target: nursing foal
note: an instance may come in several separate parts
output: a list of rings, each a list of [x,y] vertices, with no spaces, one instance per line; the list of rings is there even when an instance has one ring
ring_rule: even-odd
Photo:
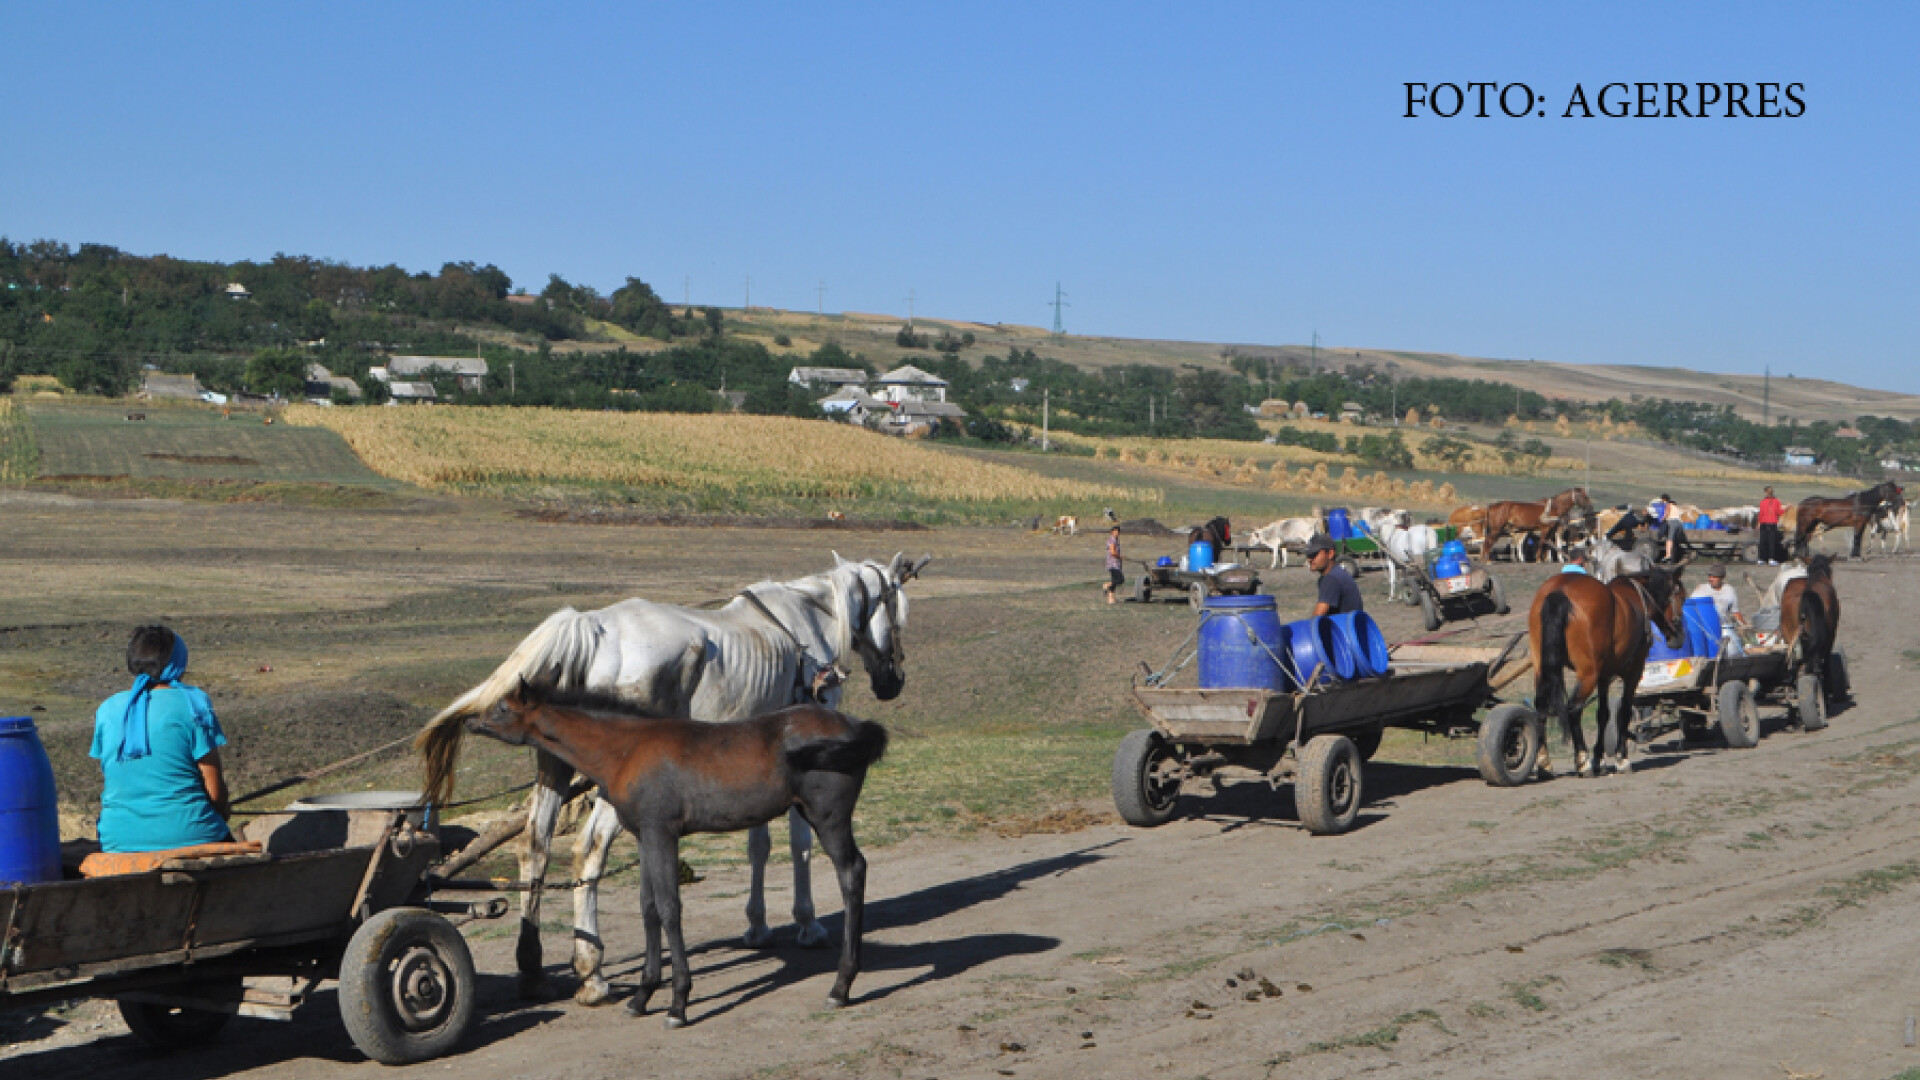
[[[885,727],[814,705],[797,706],[739,721],[716,723],[641,715],[628,703],[593,693],[559,692],[521,680],[517,688],[485,712],[466,719],[468,729],[514,745],[531,745],[562,760],[596,783],[624,826],[639,838],[642,861],[642,907],[647,949],[641,985],[628,1010],[641,1015],[662,981],[661,934],[664,927],[674,966],[672,1003],[666,1020],[669,1028],[684,1026],[692,976],[682,936],[677,842],[688,833],[738,831],[765,824],[795,806],[804,815],[836,869],[846,913],[838,975],[827,1001],[832,1008],[847,1005],[860,961],[866,863],[853,838],[852,817],[868,767],[881,758],[889,741]]]

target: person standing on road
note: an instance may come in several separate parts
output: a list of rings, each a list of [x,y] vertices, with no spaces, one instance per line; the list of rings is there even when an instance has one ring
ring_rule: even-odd
[[[1334,544],[1325,534],[1317,534],[1307,543],[1306,552],[1309,568],[1319,575],[1318,601],[1313,612],[1314,616],[1356,613],[1364,610],[1360,590],[1350,573],[1336,563]]]
[[[1124,575],[1120,544],[1120,527],[1116,524],[1110,528],[1106,543],[1105,565],[1110,579],[1104,588],[1106,603],[1110,605],[1117,602],[1117,592],[1124,582]]]
[[[1759,535],[1759,559],[1769,565],[1778,565],[1782,555],[1780,524],[1784,507],[1776,497],[1772,486],[1765,486],[1764,495],[1758,507],[1757,520]]]

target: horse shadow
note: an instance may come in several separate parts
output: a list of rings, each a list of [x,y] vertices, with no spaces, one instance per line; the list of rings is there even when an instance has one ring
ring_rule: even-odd
[[[287,1022],[237,1017],[204,1044],[171,1050],[153,1049],[127,1033],[7,1058],[0,1070],[10,1080],[85,1076],[92,1080],[147,1080],[161,1074],[168,1080],[209,1080],[304,1059],[339,1066],[361,1065],[368,1060],[347,1034],[340,1020],[337,990],[331,987],[315,993]],[[553,1007],[523,1007],[517,996],[518,977],[476,975],[474,1027],[449,1057],[454,1058],[505,1040],[563,1015]],[[67,1023],[43,1014],[22,1033],[14,1029],[15,1038],[44,1037]]]
[[[689,1004],[706,1007],[699,1020],[719,1016],[781,989],[837,971],[839,948],[797,949],[789,946],[772,949],[748,949],[731,937],[688,946],[689,962],[694,966],[695,994]],[[1073,851],[875,901],[866,906],[866,933],[923,924],[1003,897],[1038,879],[1059,877],[1105,858],[1104,850],[1125,841],[1112,840]],[[951,978],[975,967],[1008,957],[1046,952],[1061,945],[1058,937],[1000,932],[899,945],[868,939],[862,943],[862,974],[925,969],[911,979],[856,996],[855,1004],[877,1000],[925,983]],[[644,954],[637,953],[608,964],[608,977],[618,990],[634,990],[643,967]],[[707,994],[699,993],[703,980],[764,962],[769,956],[777,959],[777,967]],[[837,911],[820,918],[832,941],[838,942],[844,930],[844,912]]]

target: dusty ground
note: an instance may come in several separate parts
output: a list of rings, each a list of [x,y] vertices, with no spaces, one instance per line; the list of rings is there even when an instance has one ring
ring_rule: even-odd
[[[657,1017],[514,1000],[506,928],[469,927],[482,975],[483,1021],[461,1055],[404,1072],[512,1077],[1344,1076],[1367,1072],[1469,1077],[1891,1077],[1920,1065],[1902,1030],[1920,1008],[1919,927],[1908,915],[1920,873],[1913,807],[1920,796],[1920,686],[1907,615],[1920,596],[1908,562],[1881,559],[1838,570],[1857,702],[1821,734],[1783,733],[1776,708],[1760,748],[1739,752],[1656,744],[1630,777],[1491,789],[1460,764],[1459,747],[1392,741],[1369,771],[1361,826],[1343,837],[1312,838],[1297,826],[1290,796],[1246,787],[1187,802],[1175,823],[1146,832],[1115,824],[1099,798],[1055,818],[1072,832],[924,832],[871,851],[867,961],[852,1009],[822,1012],[834,954],[784,946],[760,953],[737,948],[744,873],[720,862],[686,892],[695,966],[694,1026],[669,1033]],[[57,713],[113,680],[113,633],[136,609],[203,621],[207,661],[236,697],[310,691],[320,676],[254,672],[259,649],[347,668],[405,643],[385,622],[408,618],[437,647],[459,641],[480,655],[451,675],[373,663],[382,692],[418,711],[489,664],[543,611],[623,589],[694,599],[758,576],[809,570],[838,539],[796,532],[550,526],[439,505],[375,516],[151,503],[133,509],[44,500],[7,506],[19,543],[0,555],[9,608],[0,644],[0,705],[47,697]],[[867,712],[937,742],[945,714],[975,716],[967,730],[1031,730],[1050,709],[1061,723],[1125,725],[1119,687],[1136,659],[1158,662],[1190,625],[1181,606],[1094,608],[1098,537],[1063,542],[983,529],[876,539],[930,548],[944,560],[914,607],[907,706]],[[206,1050],[155,1058],[128,1037],[110,1008],[87,1006],[12,1020],[0,1070],[6,1077],[273,1078],[402,1074],[366,1062],[344,1037],[329,993],[288,1026],[240,1019]],[[634,984],[640,933],[635,892],[623,886],[606,898],[615,982]],[[1412,632],[1411,611],[1383,606],[1372,578],[1366,596],[1394,639]],[[1297,569],[1282,578],[1283,606],[1303,604],[1307,582]],[[1515,598],[1530,594],[1539,570],[1503,571]],[[546,936],[549,960],[562,960],[568,932],[556,921]],[[824,910],[838,908],[830,877],[815,874]],[[1002,680],[962,692],[947,684],[967,675]],[[1023,703],[1011,711],[969,701],[999,694]],[[197,553],[159,566],[159,546]],[[974,653],[998,658],[990,669],[965,666]],[[1069,636],[1058,653],[1038,626]]]

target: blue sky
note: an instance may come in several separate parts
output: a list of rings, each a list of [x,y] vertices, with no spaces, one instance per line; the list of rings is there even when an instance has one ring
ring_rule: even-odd
[[[801,309],[853,310],[921,315],[1047,325],[1055,280],[1067,290],[1069,331],[1143,337],[1364,347],[1810,375],[1920,393],[1916,184],[1920,8],[1909,4],[1379,4],[711,5],[22,5],[8,13],[0,137],[0,233],[223,261],[293,253],[429,271],[452,259],[495,263],[536,292],[551,272],[609,291],[634,274],[671,300],[739,306],[750,275],[753,303]],[[1562,118],[1573,88],[1635,81],[1803,83],[1799,118]],[[1545,98],[1546,117],[1403,118],[1407,82],[1523,82]]]

